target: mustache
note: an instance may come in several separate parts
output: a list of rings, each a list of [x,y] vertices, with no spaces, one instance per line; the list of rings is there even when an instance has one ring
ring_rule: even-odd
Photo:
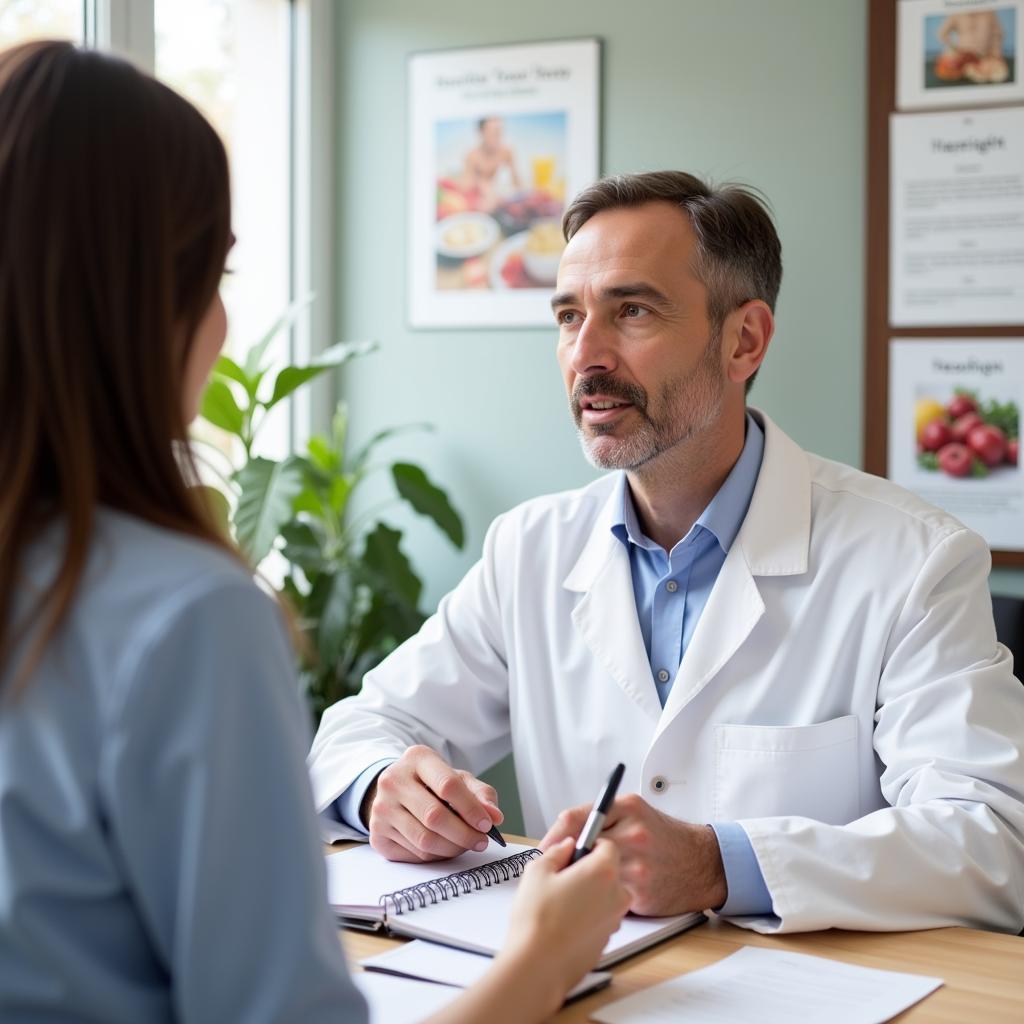
[[[571,408],[578,421],[582,413],[581,402],[583,398],[599,394],[614,399],[618,399],[631,404],[641,412],[645,412],[648,399],[646,391],[638,385],[617,380],[613,375],[600,374],[581,379],[574,387],[571,398]]]

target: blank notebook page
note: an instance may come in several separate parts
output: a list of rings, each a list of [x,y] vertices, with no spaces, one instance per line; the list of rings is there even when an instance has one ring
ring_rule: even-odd
[[[451,874],[485,865],[531,849],[527,846],[510,844],[496,856],[493,848],[481,853],[470,852],[452,860],[423,865],[389,862],[367,846],[327,856],[329,903],[336,912],[354,915],[361,913],[383,920],[379,899],[385,895]],[[388,907],[387,927],[393,933],[430,939],[468,950],[494,955],[504,946],[511,919],[511,909],[518,887],[518,879],[512,878],[459,895],[397,913],[395,906]],[[702,914],[687,914],[673,917],[647,918],[628,916],[606,945],[598,966],[605,966],[703,920]]]
[[[326,857],[329,905],[337,911],[360,909],[383,916],[379,901],[382,896],[456,872],[478,867],[530,849],[532,847],[509,843],[505,850],[493,845],[483,852],[470,851],[450,860],[428,863],[405,863],[388,861],[367,844]]]

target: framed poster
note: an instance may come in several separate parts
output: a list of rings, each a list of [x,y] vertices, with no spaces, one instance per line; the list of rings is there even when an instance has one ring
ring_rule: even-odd
[[[1024,338],[919,338],[890,340],[890,383],[888,429],[888,462],[890,479],[946,510],[985,538],[991,547],[1005,551],[1024,551],[1024,478],[1019,459],[1019,418],[1024,399]]]
[[[965,82],[959,95],[949,86],[942,104],[966,109],[903,114],[907,93],[898,80],[906,71],[907,17],[918,18],[922,34],[928,18],[1001,9],[1000,26],[1011,21],[1017,33],[1011,54],[1003,34],[1008,76],[1018,83],[1022,0],[868,0],[868,71],[865,348],[863,466],[869,472],[889,477],[951,511],[989,540],[995,566],[1024,568],[1024,545],[1014,526],[1018,480],[1016,467],[1004,462],[982,468],[956,450],[939,461],[937,448],[919,462],[915,420],[940,406],[952,426],[949,407],[958,390],[975,392],[978,405],[1024,403],[1020,382],[1024,371],[1015,352],[1024,344],[1024,263],[1022,257],[1024,109],[1007,103],[992,83],[979,85],[975,104]],[[1014,452],[997,411],[993,425],[1003,430],[1008,454]],[[947,87],[933,86],[929,91],[936,95]],[[941,439],[933,428],[930,444]]]
[[[1024,88],[1020,58],[1024,36],[1024,0],[900,0],[898,6],[897,107],[902,110],[942,107],[959,107],[1024,101]]]
[[[1024,107],[956,112],[935,112],[891,115],[890,228],[890,324],[902,327],[953,325],[964,326],[1024,323]]]
[[[409,196],[408,271],[409,320],[412,327],[486,327],[551,326],[549,301],[562,248],[561,219],[567,200],[599,176],[600,43],[595,38],[413,54],[409,67]]]

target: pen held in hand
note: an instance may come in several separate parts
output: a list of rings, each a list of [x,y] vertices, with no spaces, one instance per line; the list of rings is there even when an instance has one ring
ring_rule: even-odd
[[[508,845],[498,830],[497,826],[492,824],[486,835],[500,846],[505,847]],[[454,814],[461,819],[461,817],[452,805],[445,800],[440,801]]]
[[[624,772],[624,765],[620,762],[613,770],[606,784],[600,793],[580,834],[569,864],[575,863],[592,850],[603,827],[606,816],[611,807]]]

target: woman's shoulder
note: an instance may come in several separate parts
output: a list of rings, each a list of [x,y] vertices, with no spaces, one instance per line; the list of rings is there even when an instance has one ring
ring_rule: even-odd
[[[155,605],[173,603],[185,593],[203,593],[211,589],[255,586],[251,572],[238,557],[215,544],[110,509],[103,509],[98,513],[86,569],[81,584],[89,605],[103,606],[107,600],[142,614]]]
[[[241,560],[217,545],[105,508],[98,514],[87,565],[74,608],[78,628],[95,637],[114,632],[123,642],[160,629],[197,604],[207,606],[241,601],[253,609],[273,605],[259,590],[250,571]]]
[[[258,586],[242,561],[216,545],[120,513],[104,510],[98,518],[87,569],[75,605],[73,629],[79,641],[91,647],[113,669],[111,683],[115,691],[124,685],[137,686],[138,667],[149,665],[154,651],[173,647],[175,660],[195,658],[199,664],[221,648],[237,651],[242,645],[264,652],[281,646],[284,627],[278,607]]]
[[[104,508],[96,518],[85,567],[65,621],[49,641],[29,692],[58,692],[81,708],[94,707],[104,721],[134,693],[149,695],[169,686],[174,690],[203,685],[210,674],[241,654],[288,668],[290,659],[286,628],[276,603],[259,589],[243,562],[219,546]],[[62,529],[57,525],[46,531],[28,552],[17,607],[27,610],[52,581],[63,552]]]

